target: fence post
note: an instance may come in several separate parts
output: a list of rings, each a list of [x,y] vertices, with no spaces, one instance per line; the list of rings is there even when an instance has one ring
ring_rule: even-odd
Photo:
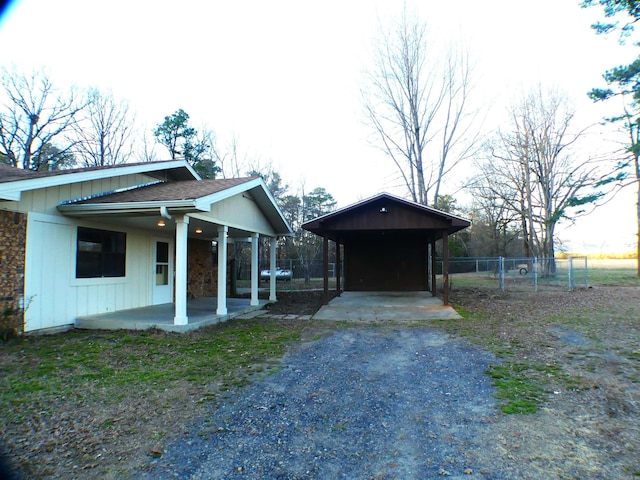
[[[584,270],[585,271],[584,276],[585,288],[589,289],[588,274],[588,257],[586,256],[584,256],[585,267]]]
[[[504,259],[501,255],[499,258],[498,264],[499,274],[499,287],[501,291],[505,291],[504,282]]]
[[[568,260],[569,261],[568,268],[568,290],[572,292],[575,288],[573,272],[573,257],[569,257]]]
[[[534,292],[538,292],[538,266],[537,257],[533,257],[532,265],[534,282]]]

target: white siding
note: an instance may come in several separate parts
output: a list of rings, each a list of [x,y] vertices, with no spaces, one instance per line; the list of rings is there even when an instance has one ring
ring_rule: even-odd
[[[121,278],[75,279],[77,225],[115,230],[113,226],[103,227],[99,223],[79,222],[61,217],[31,213],[28,217],[27,236],[27,257],[25,277],[25,331],[64,326],[73,324],[77,316],[103,313],[149,305],[151,301],[152,257],[150,235],[144,232],[135,230],[124,230],[127,234],[126,261],[126,276]]]
[[[35,212],[50,215],[61,216],[56,207],[63,202],[83,198],[89,196],[148,183],[155,180],[153,178],[139,174],[108,178],[100,180],[88,181],[82,183],[45,188],[37,190],[23,192],[21,198],[21,202],[0,202],[0,208],[6,208],[12,210],[16,210],[24,213]]]
[[[195,217],[205,218],[230,227],[271,236],[276,233],[254,200],[244,193],[232,197],[212,205],[209,213],[192,215]]]

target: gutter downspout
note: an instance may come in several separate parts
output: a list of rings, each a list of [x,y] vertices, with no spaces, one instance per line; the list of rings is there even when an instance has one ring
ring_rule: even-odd
[[[172,217],[169,213],[166,206],[160,206],[160,215],[168,220],[171,220],[172,218]]]

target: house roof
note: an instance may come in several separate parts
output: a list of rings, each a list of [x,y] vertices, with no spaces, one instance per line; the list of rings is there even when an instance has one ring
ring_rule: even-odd
[[[470,226],[471,222],[461,217],[429,207],[386,193],[382,193],[317,218],[302,225],[303,228],[324,237],[338,240],[346,234],[356,232],[395,231],[416,231],[427,232],[436,238],[440,238],[444,232],[450,234]]]
[[[261,178],[253,177],[226,179],[202,179],[184,159],[170,161],[150,162],[54,171],[28,171],[0,164],[0,200],[20,201],[22,192],[62,185],[133,174],[142,174],[153,179],[151,183],[83,198],[69,199],[58,206],[58,210],[64,215],[76,217],[129,217],[133,219],[153,215],[159,215],[161,211],[183,214],[208,212],[213,204],[235,195],[242,194],[254,201],[278,235],[292,235],[292,230],[272,195]]]
[[[20,201],[21,192],[49,187],[138,173],[147,175],[160,181],[169,180],[200,180],[199,176],[185,160],[166,160],[168,161],[145,162],[104,166],[51,171],[30,171],[21,169],[4,164],[0,164],[0,200],[7,200]]]
[[[141,187],[103,195],[88,199],[85,199],[68,203],[76,205],[101,204],[118,204],[134,202],[159,202],[189,200],[193,200],[220,192],[253,180],[258,177],[246,177],[244,178],[220,179],[211,179],[196,181],[180,181],[159,183]]]
[[[77,217],[96,216],[135,216],[158,215],[162,208],[170,214],[183,214],[208,212],[213,204],[242,193],[255,202],[278,235],[292,235],[292,230],[272,195],[261,178],[257,177],[244,177],[246,178],[193,180],[165,182],[68,202],[58,206],[58,210],[65,215]]]

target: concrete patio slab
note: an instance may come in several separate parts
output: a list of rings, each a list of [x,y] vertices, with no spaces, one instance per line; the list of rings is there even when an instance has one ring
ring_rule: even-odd
[[[451,319],[461,318],[457,312],[450,306],[444,306],[442,300],[431,296],[430,292],[421,291],[417,292],[343,292],[340,297],[335,297],[329,304],[322,307],[312,318],[316,320],[351,321],[377,321]]]
[[[187,307],[188,325],[174,325],[174,303],[169,303],[96,315],[82,316],[76,319],[75,327],[81,329],[120,329],[141,330],[153,328],[174,332],[184,332],[226,321],[230,319],[256,311],[260,311],[269,302],[265,300],[259,300],[259,306],[250,306],[250,300],[245,298],[227,298],[227,315],[217,315],[217,297],[203,297],[187,301]]]

